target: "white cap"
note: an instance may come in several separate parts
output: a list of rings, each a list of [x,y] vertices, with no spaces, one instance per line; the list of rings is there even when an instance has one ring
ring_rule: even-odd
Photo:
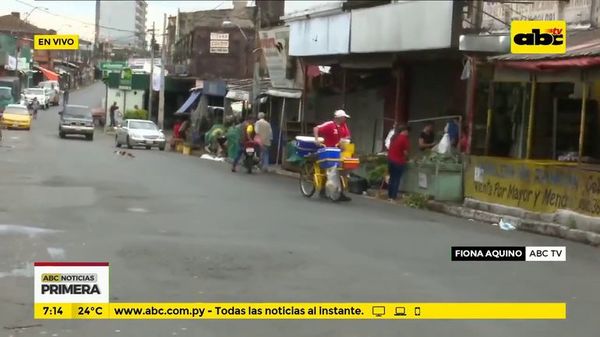
[[[334,112],[334,117],[337,118],[343,117],[350,118],[350,116],[343,110],[338,110]]]

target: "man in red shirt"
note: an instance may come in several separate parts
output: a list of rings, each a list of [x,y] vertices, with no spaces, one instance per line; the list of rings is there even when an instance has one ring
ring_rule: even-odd
[[[339,144],[341,139],[350,139],[350,132],[348,127],[346,123],[346,119],[351,117],[343,110],[335,111],[333,120],[323,123],[317,126],[313,129],[315,138],[315,142],[319,142],[317,138],[322,137],[324,140],[323,144],[327,147],[335,147]]]
[[[395,131],[390,143],[388,154],[388,171],[390,177],[388,184],[388,197],[390,201],[394,201],[397,197],[400,181],[408,159],[408,152],[410,147],[408,134],[409,130],[407,126],[399,126]]]
[[[333,120],[321,124],[315,127],[313,130],[315,138],[315,142],[320,145],[319,137],[323,137],[323,144],[327,147],[337,147],[342,139],[350,139],[350,132],[345,120],[351,117],[343,110],[335,110]],[[342,201],[349,201],[352,199],[342,193],[339,200]],[[320,197],[326,197],[325,189],[320,190]]]

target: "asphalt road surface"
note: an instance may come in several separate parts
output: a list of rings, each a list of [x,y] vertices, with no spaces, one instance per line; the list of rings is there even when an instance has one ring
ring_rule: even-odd
[[[57,132],[58,108],[41,111],[30,131],[5,131],[0,154],[0,328],[1,336],[129,336],[133,337],[170,336],[328,336],[484,336],[495,337],[522,336],[597,336],[600,329],[597,310],[600,305],[600,249],[563,240],[515,231],[503,231],[494,226],[358,197],[349,203],[335,204],[301,197],[295,180],[275,175],[232,173],[224,164],[157,150],[133,150],[136,158],[115,157],[113,139],[98,130],[93,142],[77,139],[59,139]],[[34,321],[32,312],[33,294],[32,262],[42,260],[109,261],[111,265],[111,300],[121,302],[248,302],[253,301],[304,302],[484,302],[493,301],[568,302],[568,320],[561,321],[143,321]],[[450,247],[454,245],[567,245],[567,263],[527,263],[523,262],[483,263],[450,262]],[[97,106],[105,90],[102,83],[71,93],[70,103]],[[24,330],[5,328],[41,324]]]

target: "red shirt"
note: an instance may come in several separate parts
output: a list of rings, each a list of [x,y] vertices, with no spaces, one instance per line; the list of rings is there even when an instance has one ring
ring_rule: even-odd
[[[346,122],[338,126],[334,121],[328,121],[318,126],[318,135],[324,139],[324,145],[327,147],[335,147],[339,143],[341,138],[350,138],[350,132],[348,128]]]
[[[173,131],[173,137],[177,139],[181,137],[180,136],[179,130],[182,123],[183,122],[177,122],[174,124]]]
[[[408,136],[404,134],[400,134],[391,141],[388,153],[388,159],[395,164],[401,165],[406,164],[407,160],[405,152],[409,150],[409,141]]]

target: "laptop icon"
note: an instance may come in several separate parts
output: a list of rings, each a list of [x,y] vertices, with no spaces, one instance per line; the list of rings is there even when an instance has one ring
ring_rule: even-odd
[[[406,311],[405,307],[396,307],[394,316],[406,316]]]

